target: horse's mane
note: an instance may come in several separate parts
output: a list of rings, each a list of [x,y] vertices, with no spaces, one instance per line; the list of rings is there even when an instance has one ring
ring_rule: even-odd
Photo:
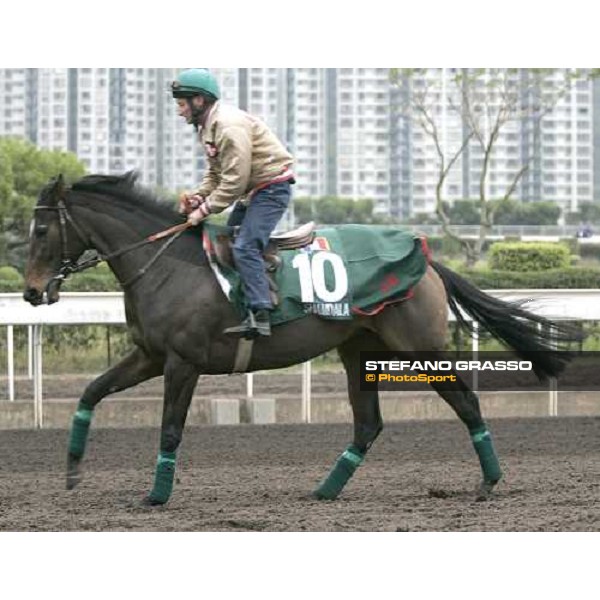
[[[139,173],[132,171],[121,175],[109,175],[93,174],[84,177],[72,185],[72,190],[110,196],[123,201],[133,208],[138,208],[148,215],[152,215],[158,218],[171,222],[182,219],[174,209],[172,202],[159,199],[152,191],[138,184]]]
[[[129,226],[141,237],[155,233],[175,224],[184,222],[183,217],[175,211],[173,201],[159,200],[155,194],[137,183],[139,175],[134,171],[121,175],[89,175],[72,184],[72,192],[83,194],[75,201],[86,203],[85,193],[100,197],[100,202],[94,200],[94,211],[111,212],[118,208],[119,218],[128,222]],[[168,254],[188,263],[197,264],[206,264],[206,259],[200,248],[200,237],[197,231],[190,230],[183,233],[180,242],[169,248]]]

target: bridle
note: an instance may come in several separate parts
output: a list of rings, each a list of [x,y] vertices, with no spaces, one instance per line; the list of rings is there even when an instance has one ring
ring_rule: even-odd
[[[46,294],[53,282],[62,282],[72,275],[96,266],[102,262],[106,262],[161,239],[170,238],[134,276],[120,284],[124,288],[131,285],[142,277],[175,240],[186,230],[191,226],[188,222],[177,225],[152,235],[146,238],[107,255],[98,253],[93,257],[84,261],[80,262],[69,256],[68,245],[68,229],[67,224],[71,225],[76,235],[86,248],[90,249],[91,243],[83,231],[73,219],[62,197],[55,206],[36,206],[33,211],[49,210],[58,212],[61,243],[61,264],[58,274],[51,278],[46,287]]]
[[[35,206],[34,212],[43,210],[48,211],[56,211],[58,214],[60,228],[61,250],[61,266],[59,270],[59,274],[51,279],[48,286],[54,281],[63,280],[67,278],[70,274],[83,270],[74,259],[69,256],[68,247],[68,233],[67,222],[71,225],[77,236],[82,243],[89,247],[89,243],[80,227],[75,223],[66,206],[64,200],[60,199],[56,206]],[[80,263],[81,266],[89,261],[85,261],[85,263]],[[98,261],[91,267],[101,261]]]

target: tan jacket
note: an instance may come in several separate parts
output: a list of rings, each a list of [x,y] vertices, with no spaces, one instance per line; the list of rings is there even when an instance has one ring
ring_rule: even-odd
[[[265,124],[244,111],[217,102],[212,108],[200,133],[200,140],[204,147],[207,158],[207,168],[202,182],[197,194],[206,198],[213,213],[221,212],[235,201],[249,194],[254,190],[288,172],[293,162],[293,157]]]

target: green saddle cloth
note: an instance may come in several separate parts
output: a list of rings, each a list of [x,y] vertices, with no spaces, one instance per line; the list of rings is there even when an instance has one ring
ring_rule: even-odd
[[[282,264],[275,274],[275,280],[279,288],[279,306],[272,312],[271,321],[273,325],[295,320],[314,313],[324,318],[348,320],[357,315],[374,315],[390,304],[396,303],[410,297],[412,288],[420,281],[428,266],[428,253],[425,240],[397,227],[358,225],[343,225],[316,230],[314,242],[300,249],[279,251]],[[218,262],[214,249],[217,236],[225,234],[227,228],[207,223],[203,228],[204,248],[212,268],[226,296],[243,318],[248,312],[239,275],[234,269]]]

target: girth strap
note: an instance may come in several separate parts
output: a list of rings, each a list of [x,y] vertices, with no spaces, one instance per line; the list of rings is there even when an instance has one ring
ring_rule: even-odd
[[[245,338],[240,338],[238,345],[234,366],[232,374],[246,373],[251,359],[254,342],[254,340],[249,340]]]

